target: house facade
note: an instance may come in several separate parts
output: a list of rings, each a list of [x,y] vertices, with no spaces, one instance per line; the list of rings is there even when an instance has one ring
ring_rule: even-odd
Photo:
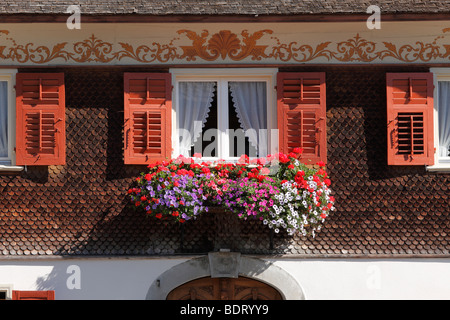
[[[25,5],[7,0],[0,8],[0,299],[150,299],[450,299],[449,224],[450,200],[450,2],[379,1],[369,11],[364,1],[323,1],[316,3],[273,1],[235,1],[229,2],[167,1],[162,6],[142,1],[80,1],[72,6],[56,1],[36,1]],[[301,146],[306,164],[323,163],[329,176],[336,208],[325,220],[323,227],[314,237],[273,231],[259,221],[243,221],[218,208],[182,225],[160,220],[134,209],[127,193],[147,166],[157,161],[201,153],[206,160],[236,161],[242,154],[261,157],[280,152],[288,153]],[[245,130],[244,149],[230,146],[229,131]],[[255,100],[259,109],[250,109]]]

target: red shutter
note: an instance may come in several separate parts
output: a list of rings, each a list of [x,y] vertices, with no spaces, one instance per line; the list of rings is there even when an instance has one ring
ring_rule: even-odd
[[[325,73],[287,73],[278,73],[277,90],[279,141],[279,151],[287,154],[297,147],[303,148],[302,162],[309,164],[314,164],[320,161],[327,162],[326,129],[326,96]]]
[[[55,300],[55,291],[51,290],[47,291],[21,291],[13,290],[12,295],[12,300]]]
[[[47,74],[35,73],[18,73],[16,79],[16,165],[65,165],[65,100],[64,77],[64,73],[51,73]]]
[[[167,73],[162,74],[158,73],[125,73],[124,78],[124,107],[125,125],[124,123],[125,146],[125,164],[149,164],[153,162],[170,159],[172,151],[171,134],[172,92],[171,75]]]
[[[434,165],[434,145],[433,114],[434,110],[433,99],[433,91],[434,89],[432,73],[387,73],[387,117],[388,125],[388,165]]]

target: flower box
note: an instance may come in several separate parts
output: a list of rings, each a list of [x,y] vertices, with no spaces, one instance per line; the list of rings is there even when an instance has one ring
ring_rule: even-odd
[[[134,205],[146,213],[159,219],[172,219],[180,223],[196,220],[201,214],[209,214],[209,207],[220,207],[244,220],[258,220],[276,233],[283,229],[290,235],[298,232],[303,235],[310,234],[314,236],[334,208],[335,198],[331,195],[330,182],[322,162],[310,167],[301,162],[301,148],[296,148],[293,153],[272,155],[264,158],[250,160],[247,156],[242,156],[237,163],[228,163],[223,161],[211,162],[202,162],[200,156],[189,158],[181,156],[175,159],[155,163],[148,166],[148,172],[143,172],[136,180],[136,185],[127,191]]]

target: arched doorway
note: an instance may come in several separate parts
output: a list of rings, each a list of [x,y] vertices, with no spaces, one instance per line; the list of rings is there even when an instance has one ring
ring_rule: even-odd
[[[238,265],[238,270],[236,277],[229,277],[225,276],[221,277],[212,274],[209,256],[202,257],[192,258],[180,263],[165,271],[153,281],[148,290],[146,297],[147,300],[166,300],[172,291],[191,282],[206,278],[207,279],[250,279],[272,288],[276,290],[281,296],[283,300],[304,300],[305,296],[302,288],[295,278],[285,270],[273,264],[272,262],[250,257],[241,256]]]
[[[274,288],[262,282],[252,279],[244,277],[232,278],[217,278],[206,277],[197,279],[184,284],[172,290],[167,296],[167,300],[282,300],[281,294]]]

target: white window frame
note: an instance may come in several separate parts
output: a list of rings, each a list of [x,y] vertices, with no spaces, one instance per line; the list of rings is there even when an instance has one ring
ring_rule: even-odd
[[[23,170],[23,167],[15,166],[16,161],[15,157],[16,133],[16,108],[15,89],[17,69],[0,69],[0,81],[6,81],[8,84],[8,135],[8,157],[4,158],[0,158],[1,161],[10,161],[12,165],[0,165],[0,173],[3,171],[19,171]]]
[[[0,284],[0,292],[6,292],[6,300],[11,300],[12,298],[13,285],[11,284]]]
[[[438,84],[439,81],[450,81],[450,68],[431,68],[429,71],[433,73],[434,81],[434,142],[434,150],[440,150],[439,149],[439,114],[438,109],[439,105]],[[441,171],[446,172],[450,172],[450,157],[444,158],[439,157],[439,152],[435,151],[435,164],[431,166],[427,166],[427,171],[433,171],[437,172]]]
[[[239,81],[252,82],[266,82],[267,90],[267,103],[268,153],[271,154],[278,152],[278,139],[276,103],[276,77],[279,70],[275,68],[178,68],[168,70],[172,75],[172,82],[174,86],[172,97],[172,143],[173,147],[172,158],[180,156],[177,131],[177,123],[178,97],[179,91],[178,86],[179,82],[186,82],[190,81],[197,82],[217,82],[216,92],[218,101],[223,105],[228,105],[228,82],[235,82]],[[218,140],[218,157],[204,157],[201,161],[216,161],[220,159],[231,162],[238,160],[240,158],[227,156],[229,148],[227,132],[221,129],[228,128],[228,113],[224,110],[218,110],[218,125],[219,129]],[[267,155],[260,155],[261,157]]]

